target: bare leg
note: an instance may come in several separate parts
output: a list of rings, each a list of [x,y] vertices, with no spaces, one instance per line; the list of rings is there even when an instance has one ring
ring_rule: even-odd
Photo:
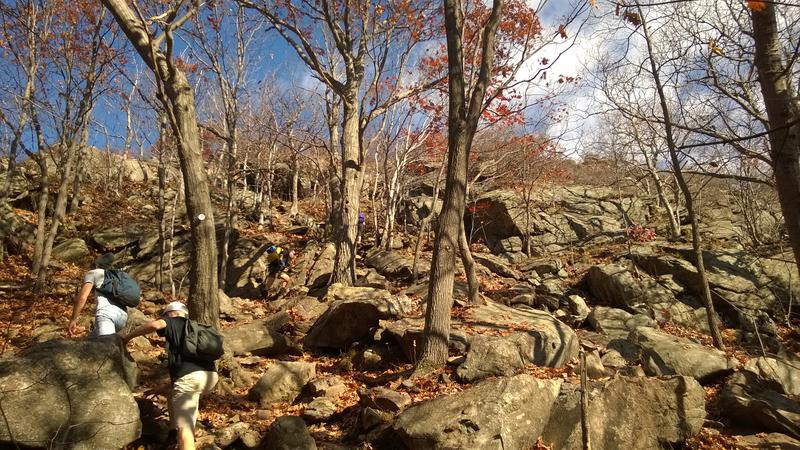
[[[276,277],[271,275],[269,275],[266,283],[264,289],[264,296],[265,298],[269,297],[269,293],[275,281]]]
[[[178,438],[179,448],[182,450],[195,450],[195,445],[194,436],[191,428],[183,427],[178,429]]]
[[[285,291],[291,283],[291,278],[285,273],[281,273],[280,276],[282,283],[282,289]]]

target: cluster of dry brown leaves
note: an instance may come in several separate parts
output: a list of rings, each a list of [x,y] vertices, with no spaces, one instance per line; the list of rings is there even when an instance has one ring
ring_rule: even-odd
[[[736,439],[731,436],[723,434],[716,430],[707,428],[703,428],[700,432],[686,442],[685,447],[688,450],[732,450],[736,448]]]
[[[8,356],[35,343],[34,331],[39,327],[46,324],[67,325],[71,312],[71,302],[78,282],[83,272],[76,266],[71,264],[63,264],[53,267],[53,273],[48,292],[41,295],[32,294],[32,276],[29,270],[30,262],[23,257],[12,255],[6,257],[0,267],[0,283],[14,288],[3,294],[0,303],[0,355]]]

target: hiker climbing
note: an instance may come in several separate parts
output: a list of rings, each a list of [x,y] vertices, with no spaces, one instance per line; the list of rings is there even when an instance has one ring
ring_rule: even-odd
[[[290,266],[295,255],[294,251],[270,244],[269,244],[266,250],[267,254],[268,268],[268,278],[264,287],[264,297],[270,298],[270,291],[274,283],[276,278],[280,277],[282,285],[274,295],[275,298],[286,293],[292,280],[285,271]]]
[[[217,384],[218,378],[214,361],[222,355],[223,344],[221,335],[211,327],[205,326],[187,318],[189,309],[181,302],[171,302],[162,310],[161,318],[145,323],[126,335],[121,336],[125,344],[135,337],[142,336],[155,332],[166,339],[167,360],[171,382],[164,383],[156,388],[146,391],[146,395],[166,395],[171,428],[177,435],[180,450],[191,450],[195,448],[194,433],[199,410],[199,399],[201,395],[210,393]]]
[[[357,235],[356,244],[360,246],[362,238],[364,232],[366,219],[364,213],[359,211],[358,215],[357,230]]]
[[[127,322],[127,307],[134,307],[138,305],[141,293],[140,287],[127,273],[113,268],[114,253],[106,253],[96,259],[94,264],[95,268],[87,272],[83,278],[83,283],[73,303],[72,315],[67,327],[68,335],[75,337],[83,330],[77,322],[91,292],[95,292],[96,301],[95,320],[92,336],[111,335],[121,330]]]

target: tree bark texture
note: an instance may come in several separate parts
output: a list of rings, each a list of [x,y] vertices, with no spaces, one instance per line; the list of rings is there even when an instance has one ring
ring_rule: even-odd
[[[461,258],[468,284],[468,303],[475,305],[479,303],[479,293],[480,287],[476,272],[476,266],[469,247],[469,242],[466,235],[466,230],[462,220],[459,241],[459,249]]]
[[[125,34],[144,61],[154,73],[158,81],[163,84],[163,94],[159,96],[170,117],[170,122],[178,144],[178,154],[184,181],[185,200],[191,233],[191,258],[189,296],[190,317],[203,323],[218,326],[219,315],[216,238],[213,208],[201,151],[193,91],[184,73],[158,49],[154,47],[145,25],[132,11],[125,0],[102,0],[103,5],[111,12]]]
[[[357,95],[356,91],[353,102],[344,101],[343,112],[344,116],[341,140],[341,150],[342,158],[341,171],[342,181],[341,186],[340,223],[335,237],[336,247],[336,254],[330,283],[341,283],[348,286],[355,283],[355,272],[353,264],[354,259],[362,177],[362,165],[360,147],[360,134]]]
[[[448,113],[448,165],[443,206],[436,235],[429,286],[421,354],[416,369],[419,374],[442,367],[447,361],[453,289],[455,258],[459,249],[459,240],[463,225],[463,215],[466,203],[467,176],[469,153],[480,115],[487,86],[491,76],[496,32],[503,13],[504,0],[494,0],[491,13],[483,29],[482,56],[478,77],[468,104],[467,102],[462,41],[463,29],[463,13],[461,0],[444,0],[446,39],[447,39],[449,108]]]
[[[790,80],[791,72],[785,66],[782,57],[774,3],[763,2],[764,7],[762,11],[751,10],[751,16],[755,46],[755,65],[758,71],[760,84],[769,122],[769,136],[771,161],[780,204],[798,270],[800,270],[800,122],[800,106]]]

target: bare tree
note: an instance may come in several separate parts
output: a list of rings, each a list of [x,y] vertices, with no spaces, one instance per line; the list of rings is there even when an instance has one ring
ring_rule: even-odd
[[[427,0],[416,2],[399,2],[391,1],[356,4],[349,2],[336,3],[324,0],[318,3],[288,2],[281,4],[253,2],[248,0],[238,0],[241,4],[260,12],[337,99],[333,104],[341,106],[341,134],[339,134],[341,158],[339,166],[341,184],[339,188],[341,202],[332,209],[336,217],[331,222],[335,229],[336,253],[333,271],[330,282],[350,285],[355,281],[354,260],[360,197],[363,180],[364,149],[361,138],[368,124],[392,104],[428,88],[435,83],[425,83],[405,89],[397,77],[392,84],[391,95],[382,98],[378,95],[385,87],[384,71],[401,72],[413,47],[419,42],[418,29],[430,26],[429,21],[416,21],[418,12],[427,8]],[[330,46],[343,67],[341,71],[324,60],[325,55],[322,50]],[[367,102],[376,105],[371,111],[365,110]],[[315,42],[319,35],[324,42]],[[309,33],[313,29],[320,34]]]
[[[435,240],[428,295],[422,348],[416,372],[422,374],[443,366],[447,360],[455,260],[463,227],[463,213],[466,203],[466,189],[469,152],[484,104],[486,91],[490,80],[494,61],[495,39],[505,5],[505,0],[494,0],[490,14],[482,30],[482,42],[479,74],[468,98],[468,87],[465,80],[463,39],[464,27],[464,14],[460,0],[444,0],[448,63],[449,108],[448,117],[448,167],[443,205]]]
[[[195,18],[192,35],[200,50],[199,60],[214,79],[215,91],[221,103],[219,114],[221,125],[220,129],[210,124],[205,127],[224,142],[226,162],[225,178],[226,198],[225,221],[218,274],[220,287],[225,288],[231,240],[239,201],[236,187],[240,179],[238,155],[239,147],[239,131],[242,97],[246,86],[249,55],[249,49],[254,40],[255,34],[261,30],[261,23],[246,20],[244,8],[237,6],[231,12],[229,6],[218,3],[210,4],[208,14],[202,19]]]
[[[648,22],[639,3],[636,2],[642,35],[646,46],[649,65],[648,75],[652,77],[660,107],[665,138],[675,176],[684,198],[688,217],[691,223],[692,239],[692,245],[694,253],[694,264],[698,272],[711,335],[715,346],[720,349],[724,349],[724,344],[719,326],[719,319],[716,314],[706,274],[699,225],[694,205],[694,198],[682,172],[682,162],[679,155],[679,150],[675,140],[669,104],[661,77],[661,73],[648,26]]]
[[[158,97],[164,108],[178,145],[178,153],[184,180],[185,202],[191,228],[191,258],[189,296],[191,317],[203,323],[217,326],[219,318],[217,259],[214,216],[201,149],[192,88],[174,56],[174,32],[195,14],[200,6],[198,1],[192,2],[181,15],[185,2],[181,1],[151,19],[146,19],[139,8],[134,12],[124,0],[102,0],[103,5],[112,13],[120,27],[143,60],[154,73],[158,89]],[[152,23],[158,24],[163,31],[156,37],[151,28]]]
[[[754,63],[758,71],[760,85],[768,118],[770,153],[777,190],[790,242],[794,253],[796,265],[800,271],[800,190],[800,102],[792,82],[790,68],[799,55],[796,46],[790,60],[785,61],[781,49],[776,16],[776,6],[770,2],[760,2],[761,8],[753,8],[751,15],[755,45],[755,56]]]
[[[11,132],[11,139],[8,148],[8,163],[4,182],[0,189],[0,201],[5,201],[16,170],[16,163],[23,134],[28,126],[37,76],[43,59],[41,54],[43,45],[42,39],[46,39],[53,11],[52,6],[46,1],[29,0],[16,4],[3,3],[0,7],[0,30],[6,43],[4,47],[10,55],[9,59],[17,69],[10,73],[5,80],[6,90],[13,92],[12,97],[3,102],[0,111],[0,119]],[[21,78],[16,77],[16,73],[22,74]]]
[[[87,145],[90,121],[96,100],[102,91],[101,85],[115,55],[106,41],[109,37],[110,27],[103,12],[96,14],[89,14],[83,15],[59,24],[58,39],[54,40],[49,61],[53,76],[60,81],[59,96],[45,90],[49,85],[40,85],[39,93],[34,97],[36,102],[52,115],[53,128],[57,136],[56,142],[48,149],[51,157],[55,157],[59,175],[59,183],[52,215],[45,230],[37,232],[32,269],[36,277],[34,291],[40,292],[44,291],[53,245],[66,212],[70,186],[74,184],[80,154]],[[38,221],[47,221],[47,216],[41,216]]]

